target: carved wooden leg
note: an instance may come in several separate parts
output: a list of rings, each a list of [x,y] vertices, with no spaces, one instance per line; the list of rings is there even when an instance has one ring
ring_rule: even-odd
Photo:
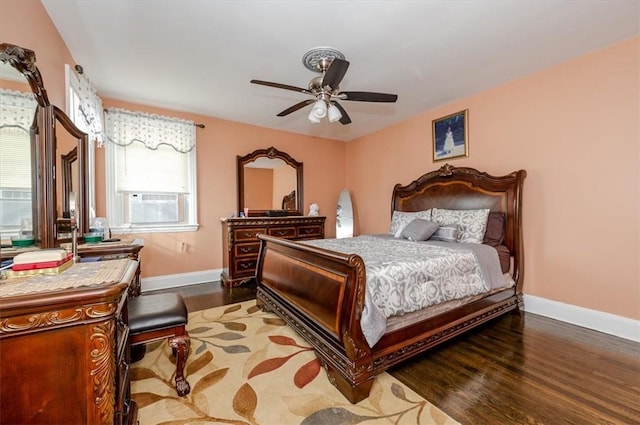
[[[375,378],[375,376],[371,376],[366,380],[358,384],[355,384],[346,378],[338,372],[323,362],[327,372],[329,381],[353,404],[360,402],[368,397]]]
[[[186,335],[178,335],[169,339],[169,344],[175,354],[176,352],[176,371],[175,378],[176,390],[179,396],[186,396],[190,391],[190,386],[184,375],[184,369],[190,348],[190,338]]]

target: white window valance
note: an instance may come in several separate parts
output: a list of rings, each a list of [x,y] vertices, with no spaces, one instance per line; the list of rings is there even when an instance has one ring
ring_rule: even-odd
[[[147,149],[157,150],[160,145],[168,145],[178,152],[187,153],[194,149],[196,140],[195,126],[193,121],[158,115],[139,112],[134,112],[119,108],[106,108],[106,141],[122,146],[127,146],[134,142],[141,142]]]
[[[34,120],[37,103],[33,94],[4,89],[0,89],[0,123],[2,127],[14,127],[19,128],[27,133],[29,133]]]
[[[89,140],[96,141],[98,146],[103,146],[104,134],[103,117],[104,113],[101,99],[98,95],[96,90],[92,85],[90,81],[83,73],[78,76],[76,91],[80,100],[78,108],[83,119],[85,125],[80,125],[81,129],[89,134]]]

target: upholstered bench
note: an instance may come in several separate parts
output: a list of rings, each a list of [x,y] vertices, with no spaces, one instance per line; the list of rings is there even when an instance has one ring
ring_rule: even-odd
[[[168,338],[168,342],[176,359],[175,385],[178,396],[184,396],[190,392],[190,386],[184,376],[184,370],[190,347],[190,340],[186,330],[188,320],[186,307],[181,296],[174,293],[165,293],[161,294],[152,294],[133,297],[128,300],[128,322],[130,330],[130,343],[132,347],[161,339]]]

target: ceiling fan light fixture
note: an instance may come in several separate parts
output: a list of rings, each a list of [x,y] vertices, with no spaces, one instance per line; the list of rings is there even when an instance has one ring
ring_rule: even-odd
[[[314,103],[312,110],[312,114],[317,118],[320,119],[324,118],[327,114],[327,106],[324,100],[320,99]]]
[[[314,109],[312,109],[309,114],[308,117],[309,121],[310,121],[315,124],[320,123],[321,119],[317,117],[316,116],[314,113]]]
[[[328,120],[333,123],[339,121],[342,117],[342,115],[340,111],[335,105],[331,104],[328,109]]]

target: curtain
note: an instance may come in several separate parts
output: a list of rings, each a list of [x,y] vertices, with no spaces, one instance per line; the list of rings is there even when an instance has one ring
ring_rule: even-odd
[[[194,152],[196,138],[194,122],[159,115],[128,111],[123,109],[109,108],[106,111],[106,140],[111,144],[115,151],[116,191],[134,193],[144,192],[189,194],[190,182],[190,153]]]
[[[134,112],[118,108],[106,108],[106,138],[108,142],[123,146],[127,146],[134,142],[141,142],[147,149],[157,150],[160,145],[166,145],[181,153],[187,153],[195,148],[195,126],[193,121],[139,112]]]
[[[0,188],[27,189],[31,188],[31,154],[30,129],[35,118],[37,103],[33,94],[10,90],[0,89]]]
[[[31,126],[34,120],[37,103],[33,94],[3,89],[0,89],[0,127],[17,127],[29,134]]]
[[[82,130],[88,133],[89,140],[96,141],[98,147],[103,147],[104,133],[103,117],[104,113],[101,99],[98,95],[96,90],[88,79],[83,73],[78,76],[78,84],[76,90],[79,97],[79,103],[78,108],[81,115],[86,126],[78,125]]]

